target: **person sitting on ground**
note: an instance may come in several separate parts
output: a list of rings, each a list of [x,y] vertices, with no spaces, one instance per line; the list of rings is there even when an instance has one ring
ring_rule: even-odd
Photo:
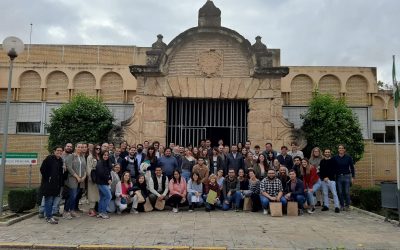
[[[228,170],[228,176],[224,179],[223,188],[223,192],[224,200],[222,209],[225,211],[229,210],[231,207],[235,209],[235,211],[239,211],[239,209],[241,198],[241,193],[239,192],[240,188],[240,184],[237,178],[236,177],[235,170],[236,169],[232,168]]]
[[[220,202],[221,190],[217,182],[217,176],[213,174],[211,174],[208,181],[205,185],[204,189],[204,193],[203,198],[205,202],[205,210],[208,212],[210,212],[210,210],[215,210],[215,207],[220,205]],[[210,192],[211,191],[212,191],[216,193],[216,197],[215,199],[211,201],[207,199]]]
[[[249,169],[249,184],[248,191],[245,191],[245,195],[246,197],[250,197],[252,201],[252,212],[258,212],[261,207],[260,198],[259,193],[260,195],[260,180],[256,178],[255,172],[253,169]]]
[[[289,201],[294,201],[298,203],[298,209],[299,215],[303,215],[305,199],[304,186],[303,182],[298,178],[294,169],[290,169],[289,174],[290,179],[286,182],[285,189],[285,198]]]
[[[239,169],[238,176],[239,187],[240,197],[240,205],[243,205],[244,198],[245,196],[245,192],[248,191],[249,187],[249,181],[247,177],[246,178],[245,173],[243,169]]]
[[[187,198],[189,205],[189,212],[192,212],[196,206],[200,206],[203,202],[202,196],[203,190],[203,184],[200,179],[199,175],[197,172],[193,172],[187,184]]]
[[[310,165],[308,159],[303,157],[301,171],[302,173],[304,185],[304,191],[306,192],[307,198],[307,203],[310,208],[306,211],[310,214],[314,213],[315,209],[315,202],[314,193],[319,190],[321,186],[321,182],[319,177],[317,173],[317,168],[312,165]]]
[[[117,207],[117,214],[121,214],[123,211],[127,209],[128,205],[132,203],[134,201],[133,200],[129,194],[129,190],[131,189],[133,185],[131,181],[131,176],[129,171],[125,171],[122,176],[122,180],[116,185],[115,196],[116,196],[115,203]]]
[[[169,196],[168,203],[173,207],[172,211],[175,213],[179,213],[179,206],[185,202],[186,201],[187,193],[187,185],[185,179],[183,178],[178,170],[174,170],[173,174],[173,178],[170,180],[169,185]]]
[[[200,180],[203,183],[207,182],[209,175],[209,169],[207,165],[205,165],[204,157],[199,157],[199,158],[196,165],[193,167],[192,172],[196,172],[199,174]]]
[[[41,165],[40,170],[42,177],[40,190],[43,197],[45,201],[45,209],[44,213],[47,223],[52,224],[58,224],[58,219],[53,217],[53,204],[55,199],[60,193],[61,188],[64,180],[63,175],[63,161],[61,157],[63,150],[61,146],[56,146],[53,151],[52,155],[47,156]]]
[[[144,212],[144,205],[148,196],[148,191],[145,176],[141,174],[142,175],[139,175],[136,182],[131,189],[133,193],[131,194],[130,192],[131,198],[133,194],[133,196],[132,201],[133,199],[131,213],[137,214],[140,212],[138,211]],[[143,202],[139,202],[139,198],[137,192],[139,191],[144,200]]]
[[[270,202],[281,202],[283,206],[287,206],[287,202],[286,200],[283,196],[283,187],[281,181],[276,177],[275,170],[273,169],[269,169],[267,175],[267,177],[262,180],[260,184],[260,198],[263,209],[263,213],[266,215],[269,212],[267,211]]]
[[[168,184],[169,182],[167,176],[163,175],[161,166],[157,166],[155,169],[155,172],[149,180],[149,183],[148,188],[150,193],[149,195],[149,199],[153,207],[158,199],[160,201],[164,200],[168,199],[167,193],[168,195]]]

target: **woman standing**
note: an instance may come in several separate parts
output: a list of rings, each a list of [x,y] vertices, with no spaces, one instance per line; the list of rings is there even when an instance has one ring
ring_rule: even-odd
[[[184,180],[189,181],[192,171],[194,164],[195,166],[196,161],[191,152],[188,148],[185,148],[185,155],[186,156],[182,157],[182,162],[181,166],[182,176],[186,179]]]
[[[245,173],[247,174],[248,173],[248,169],[253,168],[254,168],[255,163],[254,165],[253,153],[250,151],[248,152],[247,152],[245,156],[243,157],[245,157],[244,162]],[[244,149],[246,149],[245,147]]]
[[[203,190],[203,185],[197,172],[193,172],[187,184],[187,197],[189,205],[189,212],[192,212],[197,205],[201,205],[203,202],[202,196]]]
[[[225,178],[223,174],[224,173],[223,170],[218,170],[216,178],[216,181],[218,185],[220,190],[222,190],[223,187],[223,183]]]
[[[192,154],[195,159],[198,160],[198,159],[200,156],[200,155],[199,151],[197,147],[194,147],[192,151]]]
[[[103,151],[100,155],[101,160],[97,162],[96,169],[96,181],[98,189],[99,195],[99,204],[98,206],[99,214],[96,216],[103,219],[109,219],[109,216],[107,214],[107,207],[112,197],[111,196],[110,184],[112,183],[111,172],[111,163],[109,159],[109,151]]]
[[[219,157],[219,151],[217,147],[214,147],[212,150],[212,155],[209,159],[210,165],[210,174],[214,174],[216,175],[218,170],[223,170],[223,161],[221,157],[220,155]]]
[[[65,163],[68,170],[68,176],[66,181],[66,185],[69,189],[69,196],[65,203],[63,218],[66,219],[72,219],[72,217],[79,217],[74,210],[75,206],[75,202],[77,194],[78,188],[84,188],[86,176],[86,161],[84,156],[82,152],[82,143],[78,143],[75,148],[75,153],[71,154],[65,159]]]
[[[100,149],[101,149],[100,145],[96,144],[95,144],[87,159],[86,174],[88,177],[88,181],[87,194],[89,202],[89,210],[88,214],[91,218],[92,217],[96,216],[95,207],[96,204],[99,200],[99,194],[98,189],[96,184],[91,178],[91,171],[95,171],[98,160],[99,162]]]
[[[172,212],[177,213],[179,212],[179,205],[185,202],[186,201],[187,191],[187,187],[185,179],[183,178],[178,170],[174,170],[173,175],[169,183],[169,197],[168,201],[173,208]]]
[[[319,190],[321,186],[321,182],[319,177],[317,174],[317,170],[314,166],[309,164],[309,160],[307,158],[303,158],[301,165],[301,173],[303,177],[304,188],[307,196],[307,202],[308,204],[311,208],[308,209],[308,213],[312,214],[315,210],[315,206],[314,193]]]
[[[315,167],[316,167],[318,175],[319,175],[320,169],[320,163],[323,158],[321,150],[318,147],[314,147],[311,152],[309,163]],[[316,193],[316,197],[317,201],[316,206],[321,206],[323,199],[322,190],[318,190]]]
[[[150,166],[146,170],[151,172],[151,174],[154,174],[155,169],[158,163],[157,157],[156,155],[156,151],[154,147],[155,146],[150,146],[147,150],[146,160],[149,160],[150,162]]]

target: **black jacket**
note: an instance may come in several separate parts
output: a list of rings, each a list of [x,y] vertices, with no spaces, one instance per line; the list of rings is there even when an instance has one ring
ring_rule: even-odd
[[[63,161],[61,157],[59,159],[54,155],[48,155],[41,165],[40,170],[42,176],[41,185],[41,192],[42,196],[56,196],[60,194],[60,191],[64,181],[63,174]]]
[[[136,191],[140,190],[142,195],[144,198],[145,200],[148,196],[149,192],[147,188],[146,181],[145,182],[141,184],[137,182],[133,185],[132,190],[132,191],[136,192]]]
[[[239,168],[240,169],[244,169],[244,160],[243,155],[237,152],[236,154],[236,158],[234,158],[233,153],[229,153],[227,157],[227,171],[229,171],[229,169],[234,169],[237,176]]]
[[[96,169],[96,184],[101,185],[108,185],[109,180],[112,180],[111,173],[111,164],[109,160],[107,161],[105,161],[101,160],[97,162]]]
[[[286,181],[285,192],[285,194],[290,193],[291,193],[291,199],[293,199],[298,195],[305,195],[304,190],[304,186],[303,181],[301,181],[298,177],[297,180],[296,185],[294,190],[291,190],[291,181],[290,179],[287,183]]]
[[[336,178],[337,173],[336,169],[335,160],[332,158],[328,160],[326,159],[322,159],[320,163],[320,170],[319,175],[321,180],[324,180],[324,178],[328,177],[330,181],[331,180],[335,180]]]

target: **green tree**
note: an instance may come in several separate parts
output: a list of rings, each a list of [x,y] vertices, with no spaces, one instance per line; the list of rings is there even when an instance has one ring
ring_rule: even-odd
[[[106,141],[110,130],[112,129],[114,120],[112,112],[100,100],[88,97],[82,94],[78,94],[72,98],[71,102],[64,104],[59,108],[54,110],[50,118],[50,123],[45,125],[49,134],[48,147],[49,151],[56,145],[64,145],[69,142],[74,144],[82,141],[96,143]]]
[[[350,154],[355,162],[359,161],[362,157],[364,152],[364,143],[360,124],[357,118],[350,108],[346,106],[344,99],[337,100],[333,96],[324,94],[316,93],[310,103],[308,111],[300,117],[304,120],[301,128],[304,133],[307,140],[307,148],[303,151],[310,152],[313,147],[317,146],[322,149],[329,148],[335,153],[337,153],[337,146],[340,144],[345,144],[347,153]]]

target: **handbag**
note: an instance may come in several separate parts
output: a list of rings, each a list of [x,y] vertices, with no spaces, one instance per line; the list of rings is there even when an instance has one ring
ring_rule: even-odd
[[[149,212],[153,210],[153,206],[152,206],[150,201],[148,197],[147,197],[144,204],[144,210],[145,212]]]
[[[298,204],[297,202],[289,201],[287,207],[287,215],[290,216],[298,216]]]
[[[96,173],[96,169],[91,169],[90,175],[91,181],[95,184],[96,184],[97,178]]]
[[[282,203],[280,202],[270,202],[269,205],[272,218],[273,217],[282,217]]]
[[[142,195],[140,190],[138,190],[135,192],[135,196],[136,195],[138,199],[138,203],[144,203],[145,201],[144,197],[142,196],[144,195]]]

